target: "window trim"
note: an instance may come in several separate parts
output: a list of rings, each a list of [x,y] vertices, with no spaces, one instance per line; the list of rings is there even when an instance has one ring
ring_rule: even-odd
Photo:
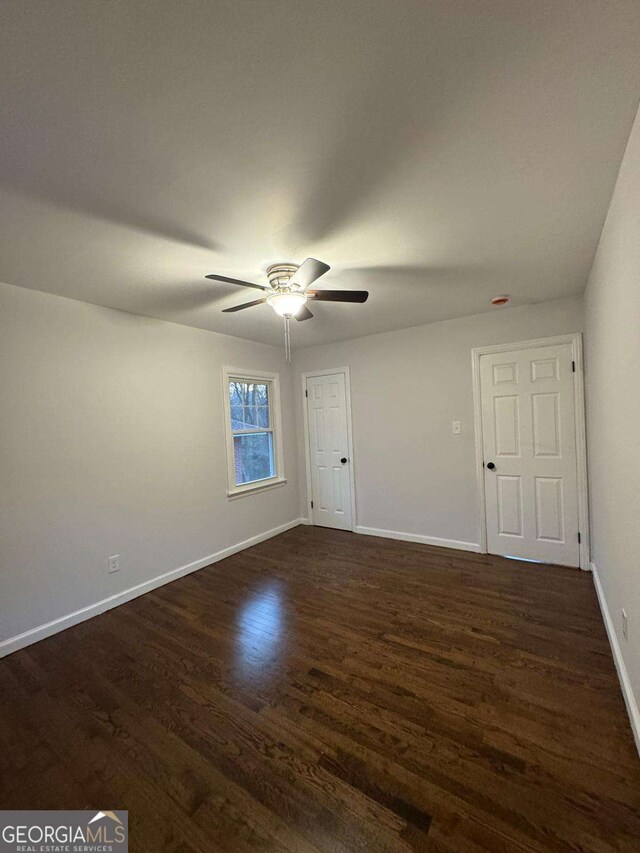
[[[287,482],[284,473],[284,463],[279,373],[222,366],[222,373],[225,440],[227,461],[227,498],[233,499],[281,486]],[[240,485],[235,484],[235,461],[230,404],[229,383],[233,380],[270,384],[270,428],[273,438],[274,468],[274,476]],[[257,432],[266,431],[258,429]]]

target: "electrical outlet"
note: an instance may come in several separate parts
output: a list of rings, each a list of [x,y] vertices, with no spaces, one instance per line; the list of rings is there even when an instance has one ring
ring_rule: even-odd
[[[108,573],[115,573],[120,570],[119,559],[119,555],[115,555],[107,558],[107,569]]]
[[[461,421],[452,421],[452,430],[453,434],[457,435],[461,434]]]
[[[628,641],[628,619],[626,611],[623,608],[621,612],[622,616],[622,630],[624,639]]]

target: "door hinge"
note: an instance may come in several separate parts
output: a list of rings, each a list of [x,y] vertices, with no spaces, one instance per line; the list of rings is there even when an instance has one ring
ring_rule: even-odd
[[[308,390],[305,389],[305,397],[308,397]]]
[[[572,372],[575,373],[576,371],[576,364],[574,359],[572,362]]]
[[[312,499],[310,503],[312,510],[314,506],[314,503]]]
[[[578,532],[578,542],[580,545],[581,541],[581,534],[582,533]]]

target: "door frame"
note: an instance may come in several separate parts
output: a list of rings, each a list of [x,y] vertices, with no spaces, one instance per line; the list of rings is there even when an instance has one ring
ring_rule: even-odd
[[[481,553],[488,553],[484,469],[484,452],[480,374],[480,358],[484,355],[532,348],[565,344],[572,344],[572,358],[575,363],[574,384],[574,403],[576,438],[577,484],[578,498],[578,519],[581,538],[579,546],[579,561],[581,569],[589,571],[590,549],[586,439],[583,345],[582,332],[543,338],[472,348],[472,369],[473,387],[478,519]]]
[[[349,367],[340,367],[321,370],[302,372],[301,374],[305,461],[307,500],[307,520],[309,525],[313,525],[313,511],[311,506],[312,496],[312,486],[310,448],[310,433],[308,419],[308,410],[306,393],[307,389],[307,378],[339,374],[344,374],[347,433],[347,450],[349,461],[349,470],[351,514],[351,532],[356,531],[356,510],[352,418],[350,375]]]

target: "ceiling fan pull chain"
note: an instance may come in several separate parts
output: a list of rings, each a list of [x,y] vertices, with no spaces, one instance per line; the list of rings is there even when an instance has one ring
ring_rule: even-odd
[[[291,351],[290,328],[290,316],[285,314],[284,318],[285,340],[285,354],[286,362],[289,363],[291,362]]]

